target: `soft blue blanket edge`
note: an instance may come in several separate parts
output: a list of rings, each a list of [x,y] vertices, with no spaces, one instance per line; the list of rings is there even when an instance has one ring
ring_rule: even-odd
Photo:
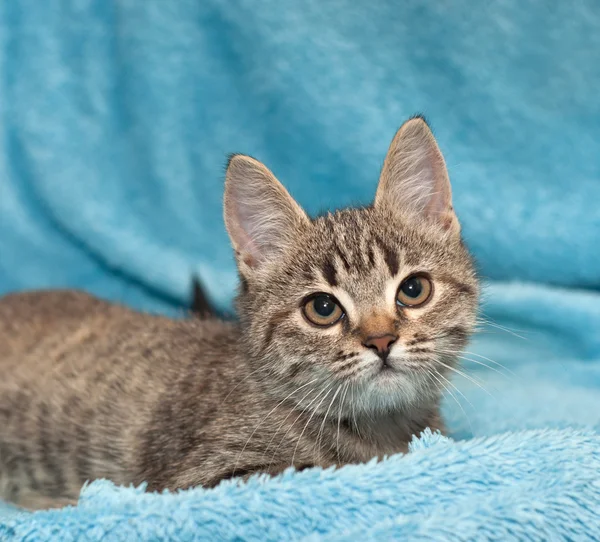
[[[33,515],[17,513],[0,523],[0,537],[4,540],[77,540],[92,539],[115,540],[289,540],[429,540],[520,539],[524,540],[597,539],[600,519],[597,503],[600,496],[600,436],[590,431],[560,430],[540,430],[500,435],[457,443],[428,431],[412,442],[410,453],[361,466],[348,466],[336,471],[315,469],[298,473],[290,471],[275,479],[257,477],[246,484],[227,482],[212,490],[195,489],[172,494],[144,494],[142,488],[119,488],[106,481],[96,481],[84,489],[78,506],[57,511],[38,512]]]

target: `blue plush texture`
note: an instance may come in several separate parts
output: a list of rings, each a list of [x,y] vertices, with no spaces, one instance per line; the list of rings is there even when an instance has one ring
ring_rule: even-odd
[[[596,505],[600,489],[597,472],[600,468],[600,436],[594,433],[566,430],[517,433],[455,444],[441,437],[427,433],[410,454],[363,466],[348,466],[336,472],[315,469],[296,474],[289,472],[267,483],[259,477],[241,488],[228,481],[213,491],[191,490],[173,495],[148,495],[141,490],[118,488],[103,480],[84,489],[78,508],[36,513],[34,519],[19,517],[0,526],[0,536],[31,540],[46,540],[52,537],[63,540],[95,539],[129,541],[141,539],[189,541],[194,540],[302,540],[306,541],[407,540],[470,540],[476,539],[523,540],[592,539],[592,528],[598,529],[600,518]],[[547,449],[549,442],[554,449],[551,455]]]
[[[600,505],[600,259],[600,32],[600,6],[595,0],[555,3],[509,0],[496,3],[332,0],[326,1],[108,0],[9,0],[0,3],[0,293],[34,287],[77,287],[146,310],[177,314],[188,301],[191,275],[198,272],[218,306],[229,309],[237,278],[221,216],[222,176],[228,152],[245,152],[265,161],[309,212],[370,201],[387,145],[401,121],[418,111],[427,115],[447,160],[464,235],[488,281],[483,315],[509,331],[488,325],[469,348],[462,367],[472,380],[459,378],[444,406],[453,441],[426,434],[406,457],[332,472],[309,471],[239,488],[229,482],[212,491],[194,490],[171,496],[146,495],[98,482],[86,488],[78,508],[32,514],[0,507],[0,540],[96,539],[105,533],[120,540],[281,539],[336,540],[375,539],[598,539]]]

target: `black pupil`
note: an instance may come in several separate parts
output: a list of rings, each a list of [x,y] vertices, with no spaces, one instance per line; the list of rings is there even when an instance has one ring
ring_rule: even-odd
[[[332,315],[336,307],[335,302],[330,298],[326,296],[317,296],[313,301],[313,306],[315,311],[319,316],[324,317],[328,317]]]
[[[401,289],[406,296],[414,299],[419,297],[421,294],[423,289],[421,280],[416,277],[409,279],[402,284]]]

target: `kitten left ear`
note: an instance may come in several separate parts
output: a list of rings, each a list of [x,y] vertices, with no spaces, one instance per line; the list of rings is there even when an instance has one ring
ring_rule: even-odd
[[[224,203],[224,216],[225,224],[235,251],[239,269],[246,277],[266,263],[276,261],[279,256],[288,249],[300,229],[308,224],[309,220],[306,214],[266,166],[251,157],[242,155],[234,155],[229,162],[226,173]]]
[[[375,207],[385,207],[394,213],[402,214],[409,213],[418,215],[448,231],[459,234],[460,226],[452,206],[451,187],[444,159],[431,131],[423,118],[417,117],[406,121],[397,132],[389,148],[383,167],[375,199]]]

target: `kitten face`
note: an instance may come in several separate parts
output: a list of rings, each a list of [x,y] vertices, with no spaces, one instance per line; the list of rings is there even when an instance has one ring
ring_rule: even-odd
[[[478,289],[470,258],[461,242],[430,230],[414,227],[374,208],[343,211],[318,218],[298,234],[288,253],[249,287],[240,303],[247,327],[246,337],[253,353],[278,380],[297,387],[315,379],[316,390],[329,386],[352,389],[356,408],[371,410],[398,408],[430,401],[438,394],[443,378],[450,370],[442,364],[454,366],[456,352],[462,349],[475,323]],[[327,326],[314,325],[304,314],[305,300],[322,293],[329,295],[343,312],[338,320]],[[412,307],[398,303],[398,290],[405,280],[413,276],[426,277],[431,281],[432,291],[428,300],[420,306]],[[382,339],[379,350],[372,342],[373,337]]]
[[[336,404],[336,408],[369,412],[408,409],[435,402],[475,323],[479,288],[470,257],[461,240],[458,223],[451,206],[450,187],[443,160],[427,126],[421,119],[412,119],[400,129],[389,150],[373,207],[343,210],[310,220],[265,167],[248,157],[234,157],[228,169],[225,202],[225,218],[234,246],[243,283],[238,305],[249,357],[256,371],[263,371],[275,394],[317,412]]]

